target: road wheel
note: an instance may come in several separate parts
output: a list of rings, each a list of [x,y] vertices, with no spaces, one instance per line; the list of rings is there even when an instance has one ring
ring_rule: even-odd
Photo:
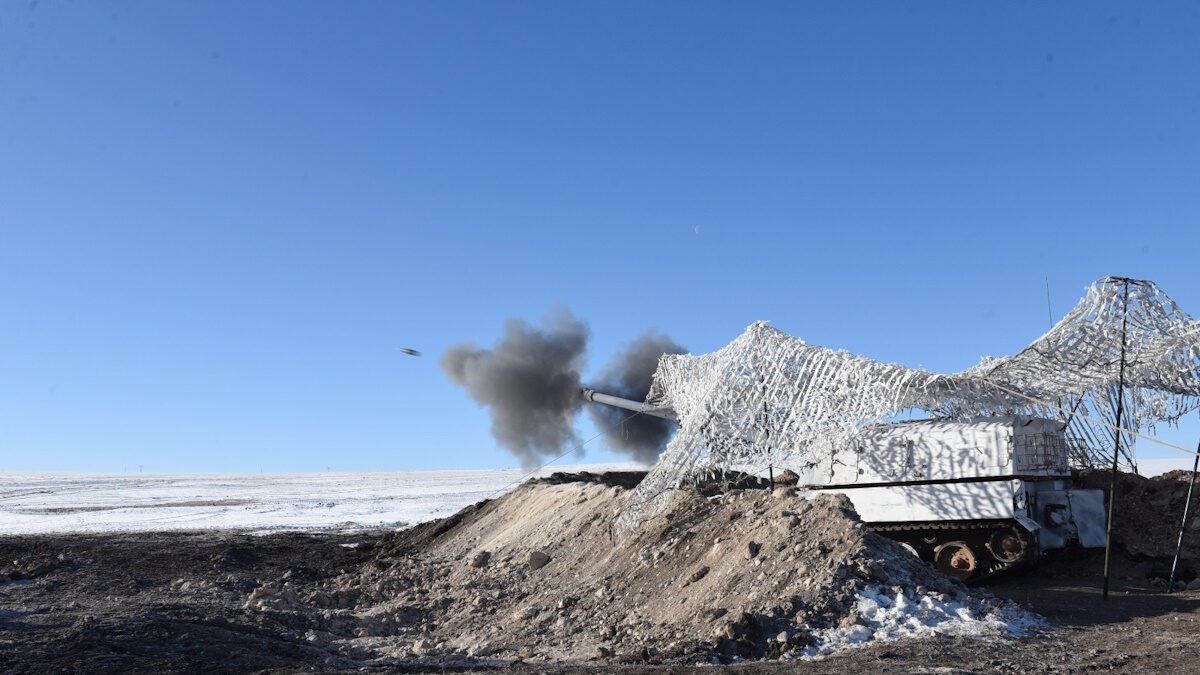
[[[1026,541],[1016,529],[1011,527],[995,531],[988,540],[988,547],[994,557],[999,561],[1006,564],[1011,564],[1019,561],[1025,556],[1027,548]]]
[[[957,578],[962,581],[966,581],[975,574],[978,568],[977,557],[968,544],[962,541],[952,541],[938,547],[935,553],[935,565],[943,573]]]

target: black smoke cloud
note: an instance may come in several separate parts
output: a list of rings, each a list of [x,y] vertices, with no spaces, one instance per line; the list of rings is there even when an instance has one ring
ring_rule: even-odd
[[[687,354],[686,349],[664,334],[650,331],[627,345],[614,358],[590,386],[600,392],[637,401],[643,401],[649,392],[660,357],[665,354]],[[597,427],[604,430],[606,439],[612,448],[646,464],[653,463],[661,453],[676,427],[675,422],[648,415],[638,415],[629,419],[629,411],[599,404],[589,405],[589,411]]]
[[[581,375],[589,334],[587,325],[564,309],[552,313],[537,328],[519,319],[507,320],[502,338],[489,350],[467,343],[451,347],[441,357],[440,366],[453,383],[464,388],[472,399],[490,410],[493,437],[502,446],[513,452],[526,468],[539,465],[543,459],[559,456],[568,445],[578,443],[573,430],[575,417],[582,403]],[[663,354],[687,353],[685,349],[661,333],[649,332],[626,346],[590,386],[601,392],[638,401],[646,399],[658,361]],[[599,404],[589,404],[593,420],[604,433],[611,447],[643,463],[653,463],[661,452],[675,427],[673,422],[644,414],[631,417],[629,411]]]
[[[497,442],[514,453],[526,467],[536,466],[544,456],[557,456],[567,444],[575,441],[573,430],[574,418],[582,402],[580,373],[583,364],[589,332],[585,324],[563,309],[547,317],[542,327],[533,327],[518,318],[506,322],[503,336],[492,349],[481,349],[472,344],[460,344],[445,351],[440,362],[441,368],[454,383],[464,388],[472,399],[491,410],[492,433]]]

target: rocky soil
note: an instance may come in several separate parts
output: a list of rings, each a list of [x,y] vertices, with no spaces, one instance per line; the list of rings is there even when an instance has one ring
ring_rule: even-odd
[[[315,587],[277,581],[252,593],[248,606],[262,612],[302,617],[322,640],[339,640],[349,632],[379,639],[359,642],[382,657],[457,656],[509,659],[665,659],[683,662],[728,662],[736,659],[810,656],[875,638],[924,632],[1026,631],[1032,620],[1024,611],[943,577],[893,542],[866,531],[843,496],[799,496],[793,489],[736,491],[709,498],[696,491],[680,491],[668,511],[625,538],[614,538],[608,524],[627,496],[627,489],[600,480],[557,484],[533,483],[463,514],[457,522],[430,526],[430,535],[415,546],[410,533],[381,539],[372,561]]]
[[[1099,600],[1099,557],[1065,558],[980,591],[942,577],[891,542],[866,531],[843,500],[831,496],[809,499],[788,490],[736,490],[720,496],[681,491],[669,511],[626,538],[613,540],[607,526],[633,482],[622,476],[575,476],[526,485],[503,498],[469,507],[453,517],[400,532],[257,536],[217,532],[0,538],[0,671],[176,672],[189,671],[421,671],[510,669],[518,672],[654,670],[684,672],[707,662],[740,663],[734,670],[832,672],[942,670],[1069,672],[1096,669],[1186,671],[1194,667],[1194,639],[1200,632],[1200,591],[1161,594],[1153,585],[1162,561],[1123,544],[1109,602]],[[1047,617],[1041,625],[1031,621],[1028,609]]]
[[[1153,478],[1124,473],[1118,473],[1116,512],[1113,519],[1113,541],[1125,558],[1137,565],[1137,574],[1165,581],[1170,571],[1170,560],[1176,551],[1183,512],[1191,475],[1189,471],[1176,471]],[[1183,541],[1177,578],[1185,583],[1195,580],[1200,569],[1200,484],[1197,484],[1193,499]],[[1085,471],[1077,477],[1083,486],[1109,491],[1112,474],[1107,471]]]

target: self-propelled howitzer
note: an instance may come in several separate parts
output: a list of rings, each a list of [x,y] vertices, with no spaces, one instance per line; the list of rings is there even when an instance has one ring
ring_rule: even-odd
[[[1069,463],[1069,446],[1062,422],[1028,416],[1006,416],[957,421],[935,419],[876,425],[863,429],[847,447],[837,448],[815,464],[789,468],[797,474],[800,489],[846,494],[869,529],[896,540],[944,572],[964,580],[978,581],[1026,562],[1035,561],[1049,551],[1071,547],[1104,547],[1106,536],[1103,490],[1074,488]],[[581,395],[587,401],[674,420],[673,410],[585,389]]]

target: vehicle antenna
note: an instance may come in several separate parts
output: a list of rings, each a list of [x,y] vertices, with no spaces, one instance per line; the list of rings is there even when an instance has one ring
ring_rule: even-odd
[[[1051,307],[1051,301],[1050,288],[1048,278],[1048,274],[1045,278],[1046,294],[1048,315],[1049,319],[1050,327],[1053,328],[1054,324],[1053,313]]]

